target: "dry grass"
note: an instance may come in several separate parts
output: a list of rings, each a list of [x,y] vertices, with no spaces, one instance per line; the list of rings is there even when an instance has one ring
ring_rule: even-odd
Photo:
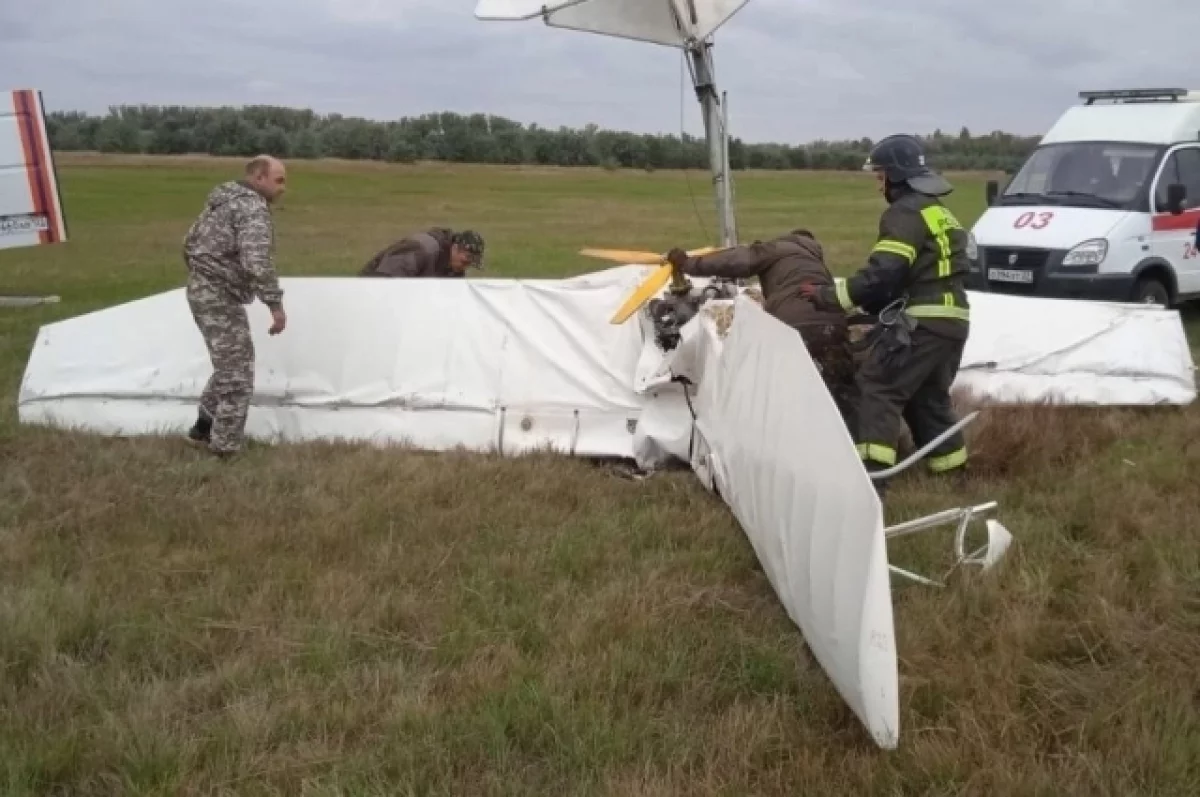
[[[897,586],[894,594],[901,660],[902,742],[895,754],[878,753],[807,653],[726,508],[683,471],[630,482],[590,463],[540,456],[515,460],[325,445],[255,448],[240,463],[214,464],[174,441],[107,439],[17,427],[14,396],[37,323],[178,285],[177,242],[204,190],[226,173],[208,163],[114,165],[63,166],[74,243],[55,250],[0,253],[5,291],[55,291],[65,304],[0,315],[0,608],[0,794],[543,794],[684,795],[805,794],[1188,795],[1200,780],[1200,544],[1192,530],[1200,468],[1200,416],[1196,408],[1110,411],[1038,408],[988,411],[970,431],[976,476],[961,495],[919,473],[896,483],[892,520],[972,500],[997,499],[1018,544],[994,574],[958,573],[946,591]],[[571,273],[597,267],[571,254],[583,244],[664,246],[696,240],[694,213],[679,175],[512,175],[484,170],[373,168],[378,176],[326,164],[296,167],[288,212],[281,214],[281,264],[287,273],[346,273],[391,234],[431,220],[477,223],[494,242],[499,273]],[[744,178],[738,191],[749,235],[806,223],[849,263],[867,249],[874,206],[853,175]],[[946,563],[946,537],[897,541],[895,562],[933,572]],[[964,201],[983,189],[967,181]]]

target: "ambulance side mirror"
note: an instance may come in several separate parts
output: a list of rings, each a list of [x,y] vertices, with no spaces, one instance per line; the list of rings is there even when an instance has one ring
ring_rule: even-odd
[[[1174,183],[1167,186],[1167,196],[1166,209],[1173,215],[1178,215],[1182,213],[1184,208],[1184,203],[1186,199],[1186,189],[1184,185],[1178,183]]]
[[[987,205],[990,206],[994,204],[999,192],[999,183],[995,180],[990,180],[986,182],[985,192]]]

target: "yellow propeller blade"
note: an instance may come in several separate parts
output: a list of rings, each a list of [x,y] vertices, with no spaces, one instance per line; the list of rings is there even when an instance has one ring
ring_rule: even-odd
[[[673,267],[665,261],[665,255],[631,250],[601,249],[588,248],[580,250],[580,254],[612,260],[631,265],[647,265],[662,264],[635,291],[620,307],[609,322],[615,325],[622,324],[656,294],[663,289],[672,277]],[[697,249],[690,250],[686,253],[692,257],[701,256],[726,249],[725,248],[708,246]]]
[[[639,265],[653,265],[662,263],[665,258],[664,254],[635,250],[587,248],[579,251],[582,255],[619,262],[624,264]],[[702,256],[720,250],[712,246],[688,251],[688,256]]]
[[[655,265],[663,262],[663,255],[657,253],[631,250],[603,249],[582,249],[579,253],[586,256],[615,261],[624,264]]]
[[[613,316],[610,323],[617,325],[623,323],[665,286],[671,278],[672,268],[669,264],[664,264],[654,271],[622,305]]]

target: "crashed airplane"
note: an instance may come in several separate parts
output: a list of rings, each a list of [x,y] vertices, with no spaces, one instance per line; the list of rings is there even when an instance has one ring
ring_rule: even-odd
[[[355,278],[284,278],[290,326],[284,336],[268,337],[265,310],[251,308],[257,372],[246,434],[263,441],[345,440],[443,450],[459,447],[514,455],[549,447],[573,456],[626,458],[649,470],[675,463],[691,468],[705,487],[719,494],[739,521],[779,598],[833,684],[880,748],[894,749],[899,743],[899,678],[890,588],[892,575],[937,584],[888,564],[887,540],[940,525],[955,525],[956,565],[992,566],[1012,540],[1004,526],[988,518],[986,546],[968,554],[966,526],[996,509],[995,503],[952,509],[885,529],[880,502],[844,424],[798,334],[765,312],[745,287],[706,279],[681,288],[654,262],[626,264],[563,280],[363,280]],[[972,293],[972,330],[956,385],[980,405],[1026,403],[1111,405],[1188,404],[1196,398],[1191,354],[1178,313],[1149,306],[1056,301]],[[193,324],[182,288],[44,326],[39,330],[19,393],[20,422],[113,435],[183,434],[189,427],[210,369],[207,351]],[[490,20],[542,19],[549,25],[675,46],[686,51],[705,118],[722,246],[736,244],[725,122],[712,78],[710,35],[747,0],[480,0],[475,16]]]
[[[840,416],[799,336],[765,312],[743,287],[734,299],[711,299],[680,329],[677,345],[666,351],[647,307],[622,324],[610,324],[614,312],[655,268],[629,264],[563,280],[363,280],[356,278],[284,278],[290,324],[286,335],[268,336],[266,310],[250,308],[257,356],[255,393],[247,424],[247,435],[263,441],[346,440],[444,450],[458,447],[513,455],[549,447],[573,456],[628,458],[647,470],[681,462],[727,503],[745,530],[777,594],[834,684],[881,747],[895,747],[898,737],[898,685],[886,538],[904,529],[885,529],[880,503]],[[1190,351],[1178,312],[1139,305],[1111,305],[972,294],[973,326],[958,383],[983,404],[1047,402],[1096,405],[1187,404],[1195,398]],[[181,288],[41,327],[18,394],[20,422],[113,435],[184,434],[212,367]]]

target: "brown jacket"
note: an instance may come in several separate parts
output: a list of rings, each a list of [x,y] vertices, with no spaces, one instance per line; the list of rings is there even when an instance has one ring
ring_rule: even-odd
[[[848,320],[843,312],[819,310],[799,293],[802,283],[812,283],[818,286],[834,286],[833,278],[824,263],[822,246],[813,239],[798,233],[790,233],[772,240],[735,247],[727,250],[689,259],[683,269],[685,273],[696,276],[744,279],[754,276],[759,278],[764,300],[764,309],[784,323],[797,328],[817,324],[832,324],[845,327]]]
[[[360,272],[360,276],[373,277],[424,277],[451,278],[464,277],[462,273],[456,272],[449,267],[451,244],[451,230],[443,228],[431,228],[423,232],[400,239],[375,255]]]

